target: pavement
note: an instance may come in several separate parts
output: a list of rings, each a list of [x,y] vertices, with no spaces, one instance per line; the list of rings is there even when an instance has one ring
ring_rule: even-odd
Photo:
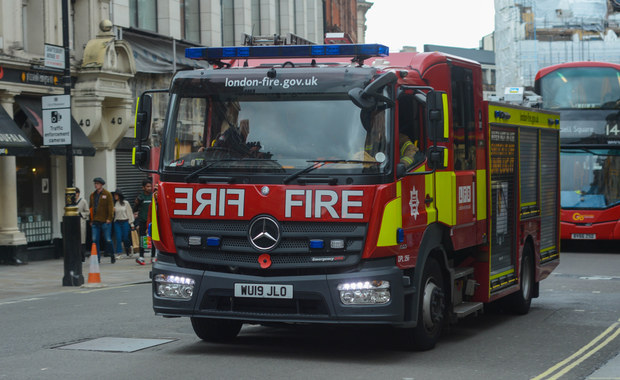
[[[129,258],[123,254],[121,259],[117,259],[116,264],[110,264],[110,257],[102,257],[99,267],[101,283],[88,283],[90,268],[90,255],[82,265],[82,274],[84,278],[84,286],[63,286],[64,268],[64,258],[39,261],[31,261],[24,265],[0,265],[0,300],[28,297],[45,294],[61,292],[69,292],[91,287],[110,287],[150,282],[149,273],[151,269],[150,254],[146,254],[146,265],[139,265],[135,260],[139,255],[135,253]]]

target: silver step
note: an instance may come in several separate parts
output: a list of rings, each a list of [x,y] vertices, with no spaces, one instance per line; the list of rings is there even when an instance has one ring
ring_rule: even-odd
[[[454,307],[454,312],[457,318],[463,318],[469,315],[477,312],[483,309],[483,303],[479,302],[462,302]]]
[[[454,279],[462,278],[471,275],[473,275],[474,271],[474,267],[456,267],[458,268],[454,268]]]

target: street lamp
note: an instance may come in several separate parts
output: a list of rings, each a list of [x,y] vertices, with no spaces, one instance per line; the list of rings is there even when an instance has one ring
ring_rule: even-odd
[[[66,147],[66,178],[65,201],[65,213],[63,217],[63,226],[62,230],[63,238],[64,268],[64,276],[62,282],[63,286],[81,286],[84,282],[84,278],[82,274],[82,257],[80,245],[80,218],[78,214],[75,196],[76,196],[76,190],[73,184],[74,173],[72,144],[71,139]],[[70,56],[69,41],[69,9],[68,0],[62,0],[63,44],[65,61],[63,77],[64,95],[71,95],[71,89]]]

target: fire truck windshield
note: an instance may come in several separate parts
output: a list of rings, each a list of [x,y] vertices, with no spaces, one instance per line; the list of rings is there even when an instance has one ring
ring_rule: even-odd
[[[220,96],[188,97],[173,95],[171,113],[163,149],[163,172],[184,174],[188,180],[195,178],[194,172],[233,175],[246,175],[258,173],[282,174],[284,178],[307,168],[310,162],[329,161],[329,165],[320,165],[312,170],[312,175],[321,176],[329,175],[376,174],[386,173],[391,165],[388,158],[391,136],[388,128],[391,110],[376,111],[371,114],[364,113],[352,103],[346,93],[336,94],[321,93],[292,95],[272,94],[246,94]]]
[[[586,208],[591,209],[604,209],[614,205],[620,203],[620,155],[620,151],[603,149],[563,149],[561,157],[561,208],[572,209]]]

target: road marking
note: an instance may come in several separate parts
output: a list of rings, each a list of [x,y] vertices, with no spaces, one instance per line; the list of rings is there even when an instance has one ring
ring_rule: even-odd
[[[0,302],[0,306],[2,305],[15,304],[25,302],[27,302],[40,300],[43,298],[25,298],[27,299],[22,299],[11,301]]]
[[[553,366],[543,373],[530,380],[540,380],[544,379],[549,380],[556,380],[567,373],[575,367],[591,356],[604,347],[620,335],[620,322],[616,322],[586,345],[569,357]],[[597,343],[602,340],[604,341],[597,345]],[[551,376],[554,372],[556,375]]]

